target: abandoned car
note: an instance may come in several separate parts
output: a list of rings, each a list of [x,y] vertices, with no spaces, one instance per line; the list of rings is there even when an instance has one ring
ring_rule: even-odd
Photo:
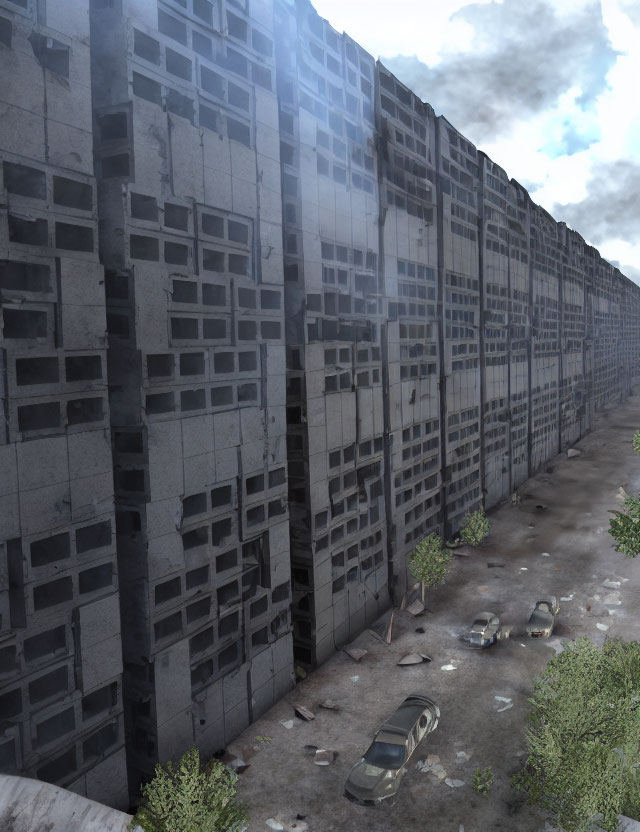
[[[545,638],[551,635],[555,623],[555,619],[559,611],[559,605],[555,596],[550,596],[536,602],[535,607],[529,619],[526,630],[529,637],[536,638]]]
[[[399,707],[380,727],[375,735],[372,743],[362,758],[353,766],[345,784],[345,797],[362,805],[372,806],[394,796],[398,789],[409,759],[423,738],[437,727],[440,711],[433,701],[421,694],[410,694]]]
[[[477,614],[472,623],[463,635],[463,639],[473,647],[483,648],[495,643],[501,636],[501,627],[499,617],[494,613],[485,611]]]

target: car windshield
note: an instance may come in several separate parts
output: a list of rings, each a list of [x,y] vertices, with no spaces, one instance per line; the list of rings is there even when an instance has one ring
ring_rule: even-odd
[[[365,761],[380,768],[387,769],[398,769],[403,765],[406,755],[406,749],[404,745],[399,745],[376,741],[369,748],[364,757]]]
[[[478,628],[482,627],[482,628],[486,627],[488,623],[489,623],[487,619],[479,618],[473,622],[472,627],[473,629]]]

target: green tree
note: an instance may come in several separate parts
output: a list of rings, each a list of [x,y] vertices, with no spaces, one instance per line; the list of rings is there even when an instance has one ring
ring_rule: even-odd
[[[446,577],[449,568],[450,556],[449,552],[443,548],[440,537],[434,532],[422,540],[411,553],[409,557],[409,569],[414,578],[421,582],[422,600],[424,601],[425,588],[443,583]]]
[[[154,778],[142,788],[142,803],[135,816],[130,829],[137,823],[147,832],[238,832],[246,825],[247,817],[245,809],[236,802],[236,791],[237,775],[221,763],[214,760],[203,766],[200,762],[199,749],[193,748],[184,754],[175,766],[170,760],[165,766],[156,765]]]
[[[486,538],[489,532],[490,523],[483,509],[481,508],[473,512],[465,515],[463,525],[460,531],[460,538],[469,545],[476,546]]]
[[[611,640],[598,649],[589,639],[583,638],[566,644],[563,652],[552,659],[542,674],[535,679],[527,730],[528,758],[524,769],[513,778],[512,785],[527,794],[529,802],[547,809],[565,832],[584,832],[597,818],[603,829],[613,832],[617,829],[617,815],[623,811],[632,816],[640,814],[640,787],[635,769],[640,760],[640,643]]]
[[[632,440],[632,446],[635,453],[640,453],[640,430],[634,433]]]
[[[630,496],[625,499],[623,511],[613,511],[614,517],[610,519],[610,527],[609,532],[616,543],[615,551],[623,552],[627,557],[635,558],[640,552],[640,498]]]

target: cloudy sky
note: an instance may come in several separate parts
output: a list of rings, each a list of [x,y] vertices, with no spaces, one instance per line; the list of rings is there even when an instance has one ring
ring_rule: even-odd
[[[382,0],[313,0],[314,7],[339,31],[345,31],[385,65],[519,182],[527,187],[534,201],[576,230],[608,260],[620,265],[621,271],[640,285],[640,92],[640,0],[421,0],[394,0],[392,5]]]

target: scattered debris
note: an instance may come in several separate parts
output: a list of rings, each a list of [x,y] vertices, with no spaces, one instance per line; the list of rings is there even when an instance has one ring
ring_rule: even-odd
[[[487,562],[487,567],[490,568],[497,568],[504,567],[506,563],[502,562]]]
[[[467,558],[465,557],[470,557],[470,553],[462,550],[454,550],[454,555],[459,556],[457,557],[462,557]]]
[[[577,449],[573,448],[571,448],[567,450],[567,457],[569,458],[573,458],[578,456],[581,455],[581,451]]]
[[[391,643],[392,631],[394,615],[394,611],[391,611],[391,615],[386,615],[372,625],[369,631],[378,639],[389,644]]]
[[[314,758],[313,762],[317,765],[322,766],[328,766],[334,761],[337,756],[337,752],[336,751],[321,749],[317,749]]]
[[[522,643],[520,643],[521,648],[522,647],[526,647],[526,644]]]
[[[355,682],[353,683],[358,682],[359,678],[360,678],[359,675],[355,675],[355,676],[350,677],[350,681]]]
[[[510,497],[511,505],[516,505],[520,503],[521,499],[517,492],[513,492]]]
[[[394,616],[394,611],[392,611],[390,617],[385,639],[387,644],[391,644],[392,638],[392,632]]]
[[[591,608],[591,605],[589,604],[587,604],[585,608],[587,612],[590,612]]]
[[[414,665],[427,662],[427,663],[433,661],[430,657],[423,654],[415,653],[409,653],[402,657],[397,663],[398,666],[405,666]]]
[[[510,704],[506,704],[504,707],[497,709],[497,713],[499,713],[507,710],[513,707],[513,703],[508,703]]]
[[[546,552],[544,552],[540,554],[542,555],[540,556],[546,557],[550,557],[550,553]]]
[[[535,523],[529,523],[528,526],[528,528],[533,528],[535,527]]]
[[[294,724],[294,720],[292,719],[288,719],[290,720],[284,720],[280,722],[281,725],[287,729],[291,729],[292,728]]]
[[[301,705],[294,705],[294,709],[296,716],[306,721],[310,721],[315,719],[315,715],[310,710],[305,707]]]
[[[619,581],[615,581],[608,579],[604,581],[602,585],[607,588],[614,589],[620,586],[621,582]]]
[[[265,821],[265,823],[269,828],[278,832],[307,832],[308,828],[308,824],[301,822],[306,816],[297,814],[295,819],[291,820],[283,820],[279,815],[274,818],[270,818]]]
[[[406,607],[407,611],[413,616],[418,616],[423,614],[425,610],[425,606],[421,601],[416,599],[413,603]]]
[[[621,605],[621,601],[619,600],[620,592],[613,592],[603,598],[603,604],[608,605],[616,606]]]
[[[498,701],[505,702],[511,702],[512,700],[511,698],[507,697],[499,696],[497,695],[493,697]]]
[[[536,510],[541,512],[547,509],[547,506],[544,504],[536,504],[535,507]]]
[[[247,770],[249,766],[245,761],[238,757],[236,757],[229,761],[225,761],[223,756],[223,761],[225,762],[226,766],[236,773],[240,774]]]
[[[354,661],[359,662],[368,652],[368,650],[361,648],[355,648],[347,647],[342,650],[354,660]]]
[[[623,502],[628,498],[631,496],[629,494],[623,486],[620,486],[618,490],[617,495],[618,499]]]
[[[548,466],[544,469],[547,474],[551,474],[554,472],[554,468],[552,466]]]
[[[498,696],[493,697],[499,702],[507,703],[502,707],[497,709],[498,713],[502,712],[514,706],[511,698],[508,697]]]
[[[482,585],[477,588],[478,590],[478,592],[483,593],[488,591],[489,587],[486,585]]]
[[[284,825],[279,821],[273,818],[269,818],[264,822],[269,828],[278,832],[284,832]]]
[[[306,678],[307,674],[305,670],[301,666],[297,665],[295,665],[294,669],[296,678],[303,680]]]
[[[596,625],[597,628],[602,631],[607,631],[609,628],[609,626],[598,622]]]
[[[546,642],[546,646],[554,649],[555,653],[557,654],[561,653],[564,649],[563,645],[559,638],[557,638]]]
[[[456,754],[456,762],[459,764],[463,764],[467,762],[470,758],[471,754],[465,751],[457,751]]]
[[[528,568],[526,567],[520,567],[519,571],[528,571]]]
[[[465,781],[460,780],[456,779],[452,779],[447,777],[445,780],[446,785],[453,788],[457,788],[462,786],[465,785]]]
[[[319,707],[326,709],[338,711],[340,707],[333,699],[328,699],[320,703]]]
[[[422,634],[426,633],[424,627],[419,627],[415,629],[415,632]]]
[[[447,664],[443,666],[439,669],[448,671],[455,670],[457,669],[455,665],[451,664]]]
[[[571,595],[561,597],[560,600],[564,602],[572,601],[574,597],[575,593],[571,593]]]

